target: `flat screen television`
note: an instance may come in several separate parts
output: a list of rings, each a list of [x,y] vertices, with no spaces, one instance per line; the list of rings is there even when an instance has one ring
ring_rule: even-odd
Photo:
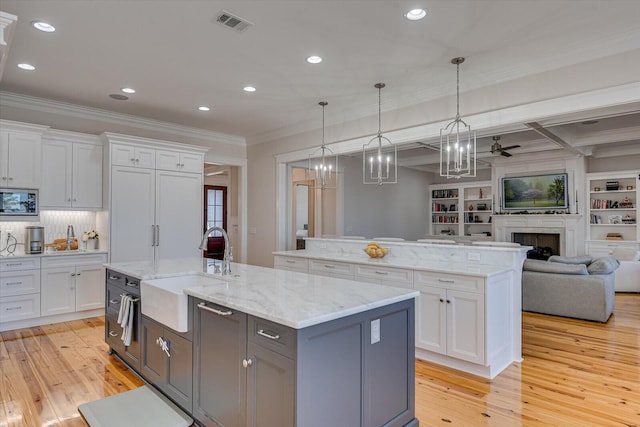
[[[560,173],[558,174],[551,174],[531,176],[507,177],[502,178],[502,210],[514,210],[522,211],[525,210],[543,210],[568,209],[568,204],[567,173]]]

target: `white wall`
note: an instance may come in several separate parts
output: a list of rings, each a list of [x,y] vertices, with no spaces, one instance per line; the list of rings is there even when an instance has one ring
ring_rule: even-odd
[[[616,171],[636,170],[640,169],[640,154],[636,155],[629,155],[620,157],[590,158],[587,159],[587,172],[590,173]],[[638,148],[640,151],[640,142]]]
[[[431,174],[400,167],[398,169],[398,184],[381,185],[362,185],[362,160],[355,157],[341,162],[345,169],[344,190],[345,197],[344,208],[344,223],[346,235],[358,235],[370,238],[379,236],[386,237],[399,237],[408,240],[415,240],[425,237],[428,231],[429,209],[428,189]]]

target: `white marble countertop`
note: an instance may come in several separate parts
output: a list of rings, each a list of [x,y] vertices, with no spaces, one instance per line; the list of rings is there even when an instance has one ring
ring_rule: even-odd
[[[74,250],[68,251],[64,250],[52,252],[45,252],[38,254],[27,254],[22,251],[11,254],[4,253],[0,254],[0,260],[21,258],[48,257],[68,256],[83,255],[102,254],[106,254],[109,252],[105,250],[87,250],[82,249],[78,250]]]
[[[228,276],[215,275],[202,272],[203,260],[196,258],[191,259],[158,261],[155,265],[151,263],[124,263],[104,264],[107,268],[148,281],[158,278],[189,275],[198,275],[197,285],[184,288],[184,293],[198,298],[287,326],[299,329],[417,297],[418,291],[333,278],[312,275],[241,264],[232,264],[232,275]]]
[[[388,257],[380,258],[371,258],[363,251],[362,255],[351,252],[346,252],[340,255],[332,253],[322,254],[317,251],[295,250],[283,251],[273,252],[273,255],[289,256],[294,257],[319,259],[329,261],[354,263],[373,266],[392,267],[424,271],[429,271],[441,273],[448,273],[480,277],[488,277],[511,270],[504,266],[478,264],[476,263],[448,262],[440,260],[418,259],[401,259]],[[491,248],[500,250],[505,248]],[[482,250],[479,247],[475,250]],[[366,246],[365,242],[362,247]]]

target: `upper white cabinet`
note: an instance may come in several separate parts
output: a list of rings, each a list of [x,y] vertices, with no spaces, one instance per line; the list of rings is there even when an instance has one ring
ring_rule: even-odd
[[[109,188],[110,192],[110,250],[111,262],[150,261],[161,259],[194,257],[200,255],[198,248],[203,231],[203,182],[204,148],[112,134],[103,134],[104,139],[110,144],[111,163]]]
[[[156,169],[172,171],[176,171],[198,173],[202,172],[203,166],[202,154],[192,153],[187,153],[175,151],[158,150],[156,153]]]
[[[155,159],[156,153],[154,149],[148,147],[120,144],[111,144],[111,165],[115,165],[130,166],[142,168],[153,169],[155,168]]]
[[[0,120],[0,187],[10,187],[39,189],[41,185],[42,139],[42,134],[47,128],[42,126],[32,125]]]
[[[102,143],[94,136],[58,131],[52,131],[45,136],[43,143],[43,181],[40,193],[40,206],[46,208],[61,208],[98,209],[102,207],[102,181],[103,171],[102,167],[103,155]]]

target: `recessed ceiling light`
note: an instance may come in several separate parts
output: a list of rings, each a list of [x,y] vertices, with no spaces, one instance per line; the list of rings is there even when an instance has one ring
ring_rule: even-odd
[[[132,94],[136,93],[136,90],[132,88],[129,87],[125,87],[120,90],[125,93]]]
[[[119,94],[110,94],[109,97],[111,97],[113,99],[122,101],[130,99],[127,96]]]
[[[55,32],[55,29],[56,30],[54,26],[46,22],[42,21],[32,21],[32,26],[37,29],[44,32]]]
[[[413,9],[408,12],[404,15],[406,19],[414,21],[417,20],[423,19],[426,15],[426,11],[423,9]]]
[[[322,58],[319,56],[313,55],[306,58],[306,61],[311,64],[317,64],[321,62],[322,62]]]
[[[206,106],[200,106],[199,105],[198,110],[201,111],[205,112],[210,111],[210,107]]]
[[[19,63],[17,66],[21,69],[23,70],[32,71],[36,69],[35,66],[32,65],[27,63]]]
[[[245,86],[243,89],[244,91],[249,92],[255,92],[256,90],[256,88],[252,86]]]

